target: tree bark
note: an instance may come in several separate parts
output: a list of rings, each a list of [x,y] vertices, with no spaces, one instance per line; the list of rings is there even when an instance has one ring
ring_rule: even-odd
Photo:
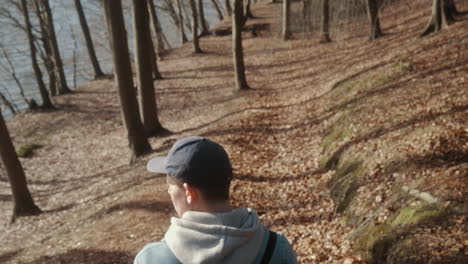
[[[35,204],[27,185],[25,174],[17,155],[0,109],[0,156],[6,169],[12,192],[14,204],[13,214],[11,221],[14,222],[17,217],[35,215],[42,213],[41,209]],[[21,1],[25,3],[25,0]]]
[[[143,125],[148,136],[154,135],[163,130],[161,125],[158,119],[157,112],[155,92],[154,88],[152,75],[157,66],[151,38],[149,20],[148,14],[149,16],[148,6],[145,0],[132,0],[133,22],[133,28],[135,36],[134,40],[135,54],[136,59],[135,63],[136,67],[137,83],[139,98],[139,104],[142,117]]]
[[[189,0],[190,7],[192,14],[192,35],[193,49],[193,53],[197,54],[198,53],[202,53],[202,49],[201,51],[199,44],[198,29],[198,18],[197,9],[195,4],[195,0]]]
[[[449,10],[446,0],[433,0],[431,18],[429,22],[421,35],[421,37],[427,35],[431,33],[438,32],[447,27],[448,27],[448,18],[446,17],[453,15],[453,13],[449,13],[448,14]]]
[[[202,31],[201,30],[201,35],[209,35],[209,30],[205,17],[204,13],[204,9],[203,0],[198,0],[198,6],[200,22],[201,27]]]
[[[151,21],[153,26],[153,30],[155,34],[156,43],[155,43],[157,55],[161,56],[162,51],[163,53],[164,47],[164,41],[162,29],[160,24],[154,4],[153,0],[148,0],[148,7],[150,14]]]
[[[44,18],[43,12],[40,7],[39,0],[35,0],[34,3],[36,14],[38,18],[39,22],[41,37],[41,41],[43,44],[45,54],[41,54],[49,79],[49,91],[51,96],[55,96],[58,94],[57,89],[57,82],[54,63],[52,57],[53,57],[51,48],[50,43],[50,39],[48,33],[47,27]]]
[[[224,18],[220,7],[218,2],[216,1],[218,0],[211,0],[214,8],[215,8],[216,11],[218,15],[219,20],[223,20]]]
[[[243,55],[242,38],[242,33],[243,7],[242,0],[233,0],[233,23],[232,21],[233,28],[233,54],[235,71],[236,87],[239,90],[249,89],[250,88],[247,83],[245,75],[245,68]]]
[[[310,1],[312,0],[302,0],[303,5],[302,8],[303,26],[303,32],[311,31],[311,18]]]
[[[251,0],[244,0],[244,13],[245,19],[253,19],[254,17],[251,11]]]
[[[55,31],[55,26],[54,28],[52,13],[49,4],[49,0],[40,0],[44,8],[47,25],[52,53],[55,67],[56,71],[56,75],[60,85],[58,87],[58,94],[63,94],[71,92],[71,91],[68,87],[64,71],[56,36]]]
[[[133,77],[130,60],[127,38],[122,10],[121,0],[103,0],[109,34],[110,43],[112,48],[112,53],[114,68],[115,84],[117,88],[121,107],[123,122],[127,131],[127,136],[130,148],[134,157],[137,157],[150,151],[151,147],[149,143],[143,126],[141,120],[135,91],[133,81]]]
[[[31,59],[32,65],[35,75],[39,89],[42,101],[41,108],[50,109],[54,108],[50,99],[46,88],[42,78],[42,74],[39,66],[37,60],[36,48],[34,44],[32,31],[31,26],[26,0],[21,0],[22,8],[23,15],[25,20],[25,24],[28,41],[30,51],[31,55]]]
[[[80,23],[85,39],[88,52],[94,71],[94,79],[96,79],[100,78],[104,76],[104,74],[101,69],[96,55],[92,39],[86,19],[81,3],[81,0],[74,0]]]
[[[283,0],[283,7],[282,12],[283,10],[282,27],[282,38],[283,40],[287,40],[290,39],[291,35],[290,30],[290,0]]]
[[[326,43],[331,41],[329,31],[329,0],[322,0],[322,11],[321,30],[321,41],[319,42]]]
[[[373,40],[381,36],[382,36],[382,32],[381,32],[379,16],[378,12],[379,8],[377,0],[367,0],[367,7],[368,17],[370,22],[370,26],[371,32],[369,37],[372,41]]]
[[[231,2],[230,0],[225,0],[226,12],[228,16],[231,16],[232,15],[232,11]]]
[[[183,19],[183,12],[181,4],[181,0],[177,0],[178,12],[178,16],[179,28],[181,36],[181,41],[182,43],[186,43],[188,41],[186,36],[185,33]]]

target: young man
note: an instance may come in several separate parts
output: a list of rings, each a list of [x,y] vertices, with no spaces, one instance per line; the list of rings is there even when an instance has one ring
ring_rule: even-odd
[[[278,233],[270,232],[265,226],[261,224],[255,211],[248,208],[231,209],[229,201],[229,188],[233,175],[231,165],[226,151],[218,144],[206,138],[198,137],[188,137],[179,140],[174,144],[166,157],[158,157],[151,159],[147,165],[147,169],[152,172],[166,174],[169,194],[179,218],[173,217],[169,228],[161,242],[149,244],[141,250],[134,260],[135,264],[159,263],[163,264],[182,263],[225,263],[229,264],[272,263],[298,263],[291,246],[285,237]]]

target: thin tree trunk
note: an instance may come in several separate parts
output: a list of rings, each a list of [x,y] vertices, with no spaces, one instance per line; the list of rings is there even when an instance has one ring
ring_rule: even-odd
[[[21,0],[23,16],[24,16],[27,35],[29,47],[31,55],[31,59],[32,65],[35,75],[39,89],[42,101],[42,108],[50,109],[54,108],[50,99],[46,88],[42,78],[42,74],[39,66],[37,60],[36,48],[34,44],[32,31],[31,26],[26,0]]]
[[[81,3],[81,0],[74,0],[80,23],[85,39],[88,52],[94,71],[94,79],[97,79],[104,76],[104,74],[101,69],[96,55],[92,39],[86,19]]]
[[[151,54],[152,70],[153,76],[153,80],[159,80],[163,79],[161,74],[159,71],[157,55],[155,50],[156,48],[152,39],[150,37],[150,44],[152,48],[148,49]]]
[[[7,128],[0,109],[0,156],[6,170],[12,192],[14,204],[13,214],[11,220],[13,223],[17,217],[35,215],[42,213],[41,209],[35,204],[27,185],[25,174],[17,155]],[[23,7],[26,7],[25,0],[22,0],[23,3]]]
[[[233,54],[235,71],[236,87],[239,90],[249,89],[250,88],[247,83],[245,75],[245,68],[243,55],[242,38],[242,32],[243,8],[242,0],[233,0],[233,23],[232,21],[233,28]]]
[[[254,17],[251,11],[251,0],[244,0],[244,13],[245,19],[253,19]]]
[[[228,16],[231,16],[232,15],[231,0],[225,0],[226,12]]]
[[[382,36],[382,32],[381,32],[379,16],[378,12],[379,8],[377,0],[367,0],[367,7],[368,17],[370,22],[370,26],[371,32],[369,37],[372,41],[373,40],[381,36]]]
[[[122,10],[121,0],[103,0],[108,26],[110,43],[112,48],[112,53],[114,68],[115,84],[118,90],[121,107],[123,122],[127,131],[127,137],[134,158],[150,151],[151,147],[147,139],[145,131],[141,121],[133,80],[133,76],[131,66],[127,38]]]
[[[53,57],[52,52],[50,45],[50,39],[48,33],[46,22],[44,21],[44,17],[43,12],[40,7],[39,0],[35,0],[34,3],[36,14],[39,20],[40,29],[41,37],[41,41],[43,44],[45,54],[41,54],[44,62],[45,67],[47,71],[49,79],[49,90],[51,96],[57,96],[57,82],[54,63],[52,57]]]
[[[140,112],[142,116],[143,125],[148,136],[154,135],[163,130],[158,118],[157,114],[156,99],[152,75],[157,66],[155,56],[154,49],[151,38],[148,6],[145,0],[132,0],[133,22],[133,28],[135,36],[134,43],[136,57],[135,66],[136,64],[137,86],[138,88]]]
[[[448,27],[447,19],[446,14],[446,10],[444,0],[433,0],[431,18],[429,22],[421,35],[421,36],[425,36],[429,34],[434,32],[438,32],[444,28]]]
[[[193,49],[193,53],[202,53],[202,52],[199,45],[198,28],[198,18],[197,9],[195,4],[195,0],[189,0],[190,7],[192,14],[192,35]]]
[[[201,27],[202,31],[201,30],[201,35],[209,35],[209,31],[207,23],[205,17],[204,13],[204,9],[203,0],[198,0],[198,6],[200,22]]]
[[[224,18],[220,7],[218,2],[216,1],[218,0],[211,0],[214,8],[215,8],[216,11],[218,15],[219,20],[223,20]]]
[[[55,32],[55,28],[53,22],[52,13],[49,4],[49,0],[41,0],[41,2],[45,11],[45,15],[47,24],[47,28],[49,29],[48,35],[50,40],[52,53],[56,71],[56,75],[59,81],[58,93],[63,94],[71,92],[71,91],[68,87],[64,71],[56,36]]]
[[[10,111],[14,116],[17,112],[17,108],[8,100],[4,94],[0,92],[0,101],[3,102],[3,103]],[[0,110],[1,112],[1,108]]]
[[[311,20],[310,13],[311,13],[310,6],[310,1],[312,0],[302,0],[303,5],[302,8],[303,27],[303,32],[311,31],[311,23],[310,25]]]
[[[321,41],[322,43],[326,43],[331,41],[329,31],[329,0],[322,0],[322,12],[321,31]]]
[[[156,43],[155,43],[157,54],[160,56],[164,49],[164,45],[163,34],[159,20],[156,11],[153,0],[148,0],[148,7],[153,28],[153,30],[155,34]]]
[[[183,13],[181,2],[181,0],[177,0],[178,14],[179,29],[180,31],[181,37],[181,41],[182,43],[186,43],[188,41],[186,36],[185,34],[183,18]]]
[[[287,40],[290,39],[291,35],[290,28],[290,0],[283,0],[283,10],[282,8],[283,13],[282,33],[282,38],[283,40]]]

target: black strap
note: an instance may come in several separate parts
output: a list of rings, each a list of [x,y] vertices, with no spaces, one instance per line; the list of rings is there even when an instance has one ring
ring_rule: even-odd
[[[262,259],[261,264],[267,264],[269,263],[274,251],[276,243],[277,236],[275,232],[269,231],[269,238],[267,244],[267,248],[266,246],[265,252]]]

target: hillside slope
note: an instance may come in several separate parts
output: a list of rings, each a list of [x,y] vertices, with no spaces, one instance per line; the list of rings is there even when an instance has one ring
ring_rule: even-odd
[[[363,263],[366,259],[378,263],[440,263],[456,263],[466,257],[467,130],[468,15],[463,16],[446,30],[422,39],[417,37],[427,21],[431,9],[425,1],[411,1],[388,9],[381,16],[384,38],[371,42],[361,34],[324,45],[315,38],[280,41],[277,37],[279,5],[258,4],[252,11],[258,17],[247,24],[269,24],[269,29],[258,32],[258,36],[245,32],[244,46],[248,82],[253,89],[245,92],[234,91],[230,36],[205,37],[201,39],[202,55],[192,55],[189,44],[170,52],[160,63],[160,69],[165,79],[155,83],[162,124],[173,134],[150,139],[154,152],[130,165],[125,134],[121,122],[116,91],[111,80],[100,80],[80,87],[72,94],[54,98],[58,111],[21,114],[7,124],[17,147],[33,143],[43,145],[30,157],[21,159],[35,200],[45,213],[37,217],[23,218],[12,225],[8,224],[12,204],[9,187],[4,170],[0,168],[1,247],[0,261],[6,263],[130,263],[134,255],[147,243],[160,240],[169,224],[169,218],[175,214],[166,191],[165,179],[145,171],[145,163],[152,157],[166,151],[176,139],[190,135],[207,136],[223,144],[229,152],[235,171],[232,193],[234,206],[248,206],[255,209],[269,228],[283,233],[291,241],[301,263]],[[461,10],[468,10],[467,3],[458,5]]]

